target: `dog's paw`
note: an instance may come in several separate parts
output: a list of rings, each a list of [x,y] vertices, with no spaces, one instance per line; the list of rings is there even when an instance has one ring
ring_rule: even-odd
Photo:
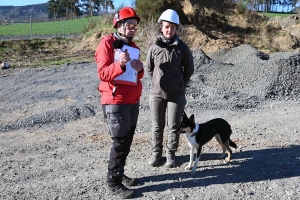
[[[185,167],[185,170],[191,170],[192,168],[192,166],[189,166],[189,165]]]
[[[227,157],[224,161],[225,164],[228,164],[230,161]]]

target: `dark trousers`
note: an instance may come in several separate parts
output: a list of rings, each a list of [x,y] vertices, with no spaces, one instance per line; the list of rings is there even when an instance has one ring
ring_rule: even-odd
[[[112,145],[111,149],[109,162],[108,167],[108,176],[120,176],[124,175],[124,168],[128,154],[129,154],[136,126],[138,118],[139,110],[139,103],[135,104],[131,104],[109,105],[103,105],[102,107],[104,116],[106,119],[109,129],[112,140]]]
[[[124,173],[124,167],[126,163],[126,159],[130,151],[131,145],[132,144],[135,127],[136,126],[132,126],[132,129],[126,136],[122,137],[113,137],[112,140],[112,145],[111,149],[109,162],[108,167],[108,172],[114,175],[115,176],[122,176]]]

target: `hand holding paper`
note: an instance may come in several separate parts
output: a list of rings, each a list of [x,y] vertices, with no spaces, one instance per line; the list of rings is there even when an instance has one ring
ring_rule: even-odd
[[[139,60],[135,59],[131,61],[130,61],[132,68],[133,68],[139,72],[142,71],[143,67],[143,63]]]
[[[137,59],[133,61],[132,62],[133,66],[132,67],[131,62],[126,62],[126,71],[122,74],[116,78],[115,77],[115,82],[118,84],[137,85],[137,70],[141,70],[142,63],[139,62],[142,62],[138,60],[139,58],[139,49],[134,48],[126,45],[123,45],[122,49],[116,49],[114,57],[115,61],[117,61],[121,59],[126,60],[126,59],[123,54],[121,58],[120,55],[124,50],[128,52],[130,57],[128,61],[130,61],[130,59]]]

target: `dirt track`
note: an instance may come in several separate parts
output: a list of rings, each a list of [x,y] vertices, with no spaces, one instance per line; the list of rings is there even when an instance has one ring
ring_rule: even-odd
[[[187,114],[196,114],[196,121],[203,122],[216,117],[221,117],[229,121],[233,129],[232,139],[241,146],[242,152],[233,154],[232,162],[228,165],[223,165],[223,158],[219,157],[221,149],[214,140],[205,146],[195,177],[184,169],[189,159],[189,148],[182,136],[177,157],[178,168],[166,169],[163,165],[156,168],[149,167],[147,162],[150,157],[150,129],[148,99],[149,80],[146,76],[143,81],[144,89],[141,102],[140,115],[137,131],[126,168],[127,175],[138,178],[138,186],[134,187],[137,199],[281,199],[300,199],[300,166],[299,81],[299,53],[283,53],[266,57],[248,46],[244,46],[227,51],[221,51],[207,57],[198,51],[194,52],[196,70],[187,94],[189,102],[186,109]],[[110,146],[110,139],[107,133],[106,126],[103,122],[97,89],[98,82],[94,63],[75,63],[57,67],[32,69],[12,69],[0,71],[0,106],[0,199],[116,199],[109,195],[105,182],[105,178]]]

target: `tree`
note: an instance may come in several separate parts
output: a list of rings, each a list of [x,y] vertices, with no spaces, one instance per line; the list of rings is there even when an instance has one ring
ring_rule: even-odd
[[[107,12],[109,7],[111,10],[114,10],[115,6],[114,8],[113,1],[111,0],[101,0],[100,3],[100,5],[104,8],[103,11],[104,9],[106,13]]]
[[[48,3],[48,17],[50,18],[54,17],[55,19],[56,20],[57,20],[59,12],[60,7],[59,2],[59,0],[49,0]]]
[[[94,15],[102,11],[103,10],[107,11],[108,9],[109,8],[114,9],[114,6],[112,0],[81,0],[81,7],[84,13],[88,14],[90,16]]]
[[[77,0],[69,0],[70,10],[71,14],[71,18],[73,19],[80,14],[79,7],[79,1]]]
[[[54,17],[56,21],[58,17],[64,17],[67,19],[73,19],[77,16],[80,15],[80,7],[79,9],[80,4],[78,0],[49,0],[48,3],[48,17],[50,18]]]
[[[88,14],[90,16],[92,16],[94,11],[94,9],[99,0],[81,0],[81,8],[83,9],[83,13]]]

